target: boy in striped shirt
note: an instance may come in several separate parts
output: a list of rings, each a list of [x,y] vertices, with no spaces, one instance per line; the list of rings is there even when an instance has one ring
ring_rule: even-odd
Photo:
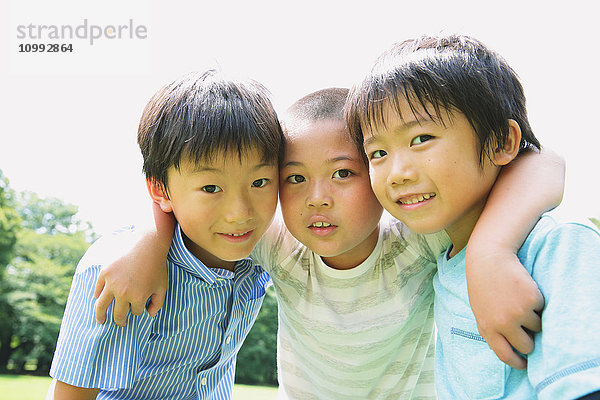
[[[398,221],[382,214],[382,208],[371,190],[367,165],[362,150],[352,142],[343,120],[343,109],[348,90],[332,88],[312,93],[296,102],[288,111],[284,119],[286,142],[280,168],[280,201],[283,220],[277,219],[257,245],[251,256],[270,273],[279,304],[278,354],[279,398],[304,399],[366,399],[409,398],[434,399],[433,367],[434,345],[432,277],[435,273],[436,256],[449,242],[445,233],[427,236],[414,234]],[[517,177],[542,163],[554,164],[537,155],[529,154],[513,166],[516,174],[510,172],[499,183],[502,188],[496,195],[501,199],[506,185],[519,186],[519,197],[532,197],[528,211],[514,217],[517,221],[536,217],[560,195],[561,182],[555,185],[539,182],[536,188],[524,186]],[[540,306],[515,293],[510,280],[505,297],[529,311],[511,318],[518,324],[537,330],[536,319],[531,309]],[[113,282],[125,281],[132,271],[142,266],[122,264],[100,277],[105,280],[109,274]],[[527,353],[530,344],[528,335],[521,329],[522,336],[508,335],[517,349]],[[102,319],[103,309],[112,299],[112,288],[106,287],[99,300],[98,319]],[[548,180],[552,181],[561,168],[548,168]],[[507,237],[521,236],[521,228],[512,233],[502,233]],[[152,268],[156,276],[163,267],[155,262]],[[514,308],[503,303],[496,307],[506,316],[505,307]],[[149,273],[145,264],[144,271],[133,274],[139,278]],[[489,234],[498,234],[500,227]]]
[[[172,212],[178,222],[174,233],[163,239],[168,279],[163,307],[153,319],[147,314],[129,320],[126,327],[120,327],[111,322],[98,326],[93,317],[94,285],[101,269],[124,254],[130,243],[138,240],[132,229],[98,240],[80,261],[73,280],[50,373],[54,379],[46,397],[50,399],[212,399],[231,398],[236,356],[259,311],[269,279],[266,272],[247,257],[270,224],[277,205],[278,158],[282,137],[280,125],[265,88],[256,82],[231,80],[214,71],[188,75],[164,87],[154,95],[144,110],[138,130],[138,140],[142,153],[149,194],[164,212]]]

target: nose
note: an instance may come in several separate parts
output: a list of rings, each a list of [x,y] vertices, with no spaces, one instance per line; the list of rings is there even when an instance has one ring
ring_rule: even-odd
[[[404,153],[396,155],[392,160],[392,164],[389,173],[387,177],[387,181],[388,185],[394,186],[406,184],[410,182],[414,182],[417,178],[417,169],[410,157],[411,156]]]
[[[330,207],[334,204],[331,196],[331,192],[326,184],[322,182],[318,181],[315,182],[309,187],[306,199],[306,206],[308,207],[317,208]]]
[[[243,225],[253,218],[254,212],[254,208],[249,196],[248,193],[237,193],[232,195],[224,205],[226,210],[225,219],[228,223]]]

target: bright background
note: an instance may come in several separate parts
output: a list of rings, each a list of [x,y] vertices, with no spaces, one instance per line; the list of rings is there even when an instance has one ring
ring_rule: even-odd
[[[134,139],[143,107],[157,88],[190,71],[220,65],[224,70],[253,77],[272,91],[277,108],[281,110],[300,97],[315,90],[333,86],[349,87],[366,72],[377,56],[392,43],[424,33],[443,31],[471,34],[502,54],[518,73],[526,90],[530,120],[541,143],[562,155],[567,160],[567,186],[562,208],[565,213],[577,212],[600,218],[600,183],[598,123],[600,83],[598,12],[593,2],[583,0],[563,1],[557,6],[554,1],[371,1],[367,2],[333,1],[211,1],[51,1],[13,0],[0,6],[2,60],[0,67],[1,91],[0,167],[15,190],[30,190],[80,206],[80,218],[91,221],[97,232],[103,233],[146,216],[150,209],[141,172],[141,158]],[[149,28],[147,40],[105,40],[90,46],[85,40],[63,41],[75,43],[73,54],[17,54],[16,25],[39,24],[81,24],[84,18],[99,25],[127,23],[130,19]]]

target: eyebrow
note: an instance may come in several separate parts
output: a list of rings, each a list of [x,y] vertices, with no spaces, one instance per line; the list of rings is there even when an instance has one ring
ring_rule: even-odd
[[[198,165],[192,169],[191,173],[214,172],[221,172],[221,170],[220,169],[204,165]],[[270,167],[275,166],[275,163],[268,163],[267,162],[263,163],[257,164],[249,169],[252,171],[256,171],[266,167]]]
[[[343,156],[334,157],[325,161],[325,163],[330,164],[335,163],[341,161],[357,161],[357,158],[352,157],[343,155]],[[305,165],[301,162],[297,161],[289,161],[282,165],[282,169],[283,168],[295,166],[301,166]]]
[[[436,124],[435,123],[435,122],[429,119],[417,119],[419,120],[415,120],[402,124],[399,129],[395,129],[395,131],[402,130],[406,130],[411,128],[417,125],[421,126],[425,124],[432,123]],[[365,147],[377,140],[377,135],[374,135],[364,140],[363,145],[363,147]]]

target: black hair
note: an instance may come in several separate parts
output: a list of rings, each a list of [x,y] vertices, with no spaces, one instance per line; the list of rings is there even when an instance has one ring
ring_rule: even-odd
[[[298,100],[287,109],[283,122],[284,130],[291,133],[298,128],[317,121],[326,120],[338,120],[344,122],[344,109],[348,95],[350,89],[344,88],[327,88],[316,91],[305,96]],[[362,141],[357,147],[362,158],[367,163],[362,144]],[[352,139],[349,133],[347,138]]]
[[[228,79],[220,72],[209,70],[202,73],[191,73],[165,86],[154,95],[146,106],[140,121],[137,138],[143,157],[143,169],[148,179],[159,185],[167,192],[167,182],[168,170],[172,165],[179,170],[182,159],[197,163],[203,162],[211,163],[218,154],[237,154],[240,159],[250,150],[260,150],[264,162],[277,164],[283,140],[282,131],[267,90],[259,83],[251,80],[245,81]]]
[[[464,114],[476,133],[480,148],[480,163],[492,148],[505,145],[509,129],[508,120],[513,119],[519,124],[522,135],[519,151],[529,148],[541,149],[541,145],[534,135],[528,121],[524,92],[517,75],[502,57],[474,38],[462,35],[424,36],[395,44],[380,56],[367,77],[351,89],[345,109],[346,122],[354,141],[363,145],[363,128],[376,130],[381,125],[385,126],[383,111],[388,105],[402,117],[400,110],[400,102],[406,99],[414,113],[416,108],[424,109],[432,120],[444,124],[443,112],[448,117],[454,109]],[[428,113],[432,108],[435,115]]]
[[[346,88],[328,88],[316,91],[305,96],[298,100],[287,109],[286,121],[293,119],[312,122],[325,119],[344,120],[344,107],[349,90]]]

